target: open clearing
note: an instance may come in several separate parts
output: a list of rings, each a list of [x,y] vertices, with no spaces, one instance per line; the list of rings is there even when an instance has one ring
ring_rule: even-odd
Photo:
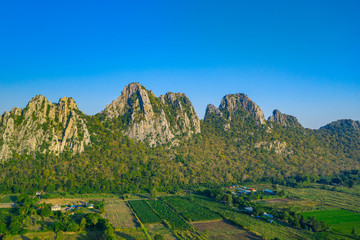
[[[320,221],[325,221],[330,227],[331,225],[332,230],[336,232],[340,232],[349,235],[351,235],[351,230],[352,232],[353,227],[357,227],[360,226],[360,214],[344,210],[327,210],[327,211],[305,212],[301,214],[307,217],[312,216],[313,216],[319,220]]]
[[[155,223],[157,224],[150,224],[146,225],[146,227],[150,236],[151,236],[153,239],[156,234],[160,234],[164,236],[166,240],[176,240],[176,238],[171,232],[168,228],[166,228],[164,224],[160,223]]]
[[[292,195],[300,198],[304,200],[308,200],[318,202],[322,204],[322,205],[326,205],[330,206],[334,208],[339,208],[357,212],[360,213],[360,204],[359,197],[354,195],[345,193],[327,190],[323,189],[309,188],[296,188],[284,187],[285,191],[286,191]]]
[[[88,203],[90,199],[91,200],[93,200],[100,201],[104,199],[100,198],[56,198],[54,199],[41,199],[39,203],[41,204],[42,203],[57,205],[64,205],[73,204]]]
[[[193,222],[192,225],[200,232],[205,236],[206,236],[210,239],[216,240],[219,239],[262,239],[262,238],[258,236],[243,229],[241,229],[222,220],[222,221],[199,222]]]
[[[142,230],[138,229],[122,229],[115,231],[115,234],[117,239],[134,240],[147,240],[147,239],[144,232]]]
[[[287,208],[292,208],[293,210],[300,211],[305,211],[324,210],[330,208],[330,206],[324,206],[317,202],[310,200],[289,199],[287,198],[282,198],[278,199],[267,199],[255,201],[261,204],[274,208],[278,209]]]
[[[124,201],[113,201],[115,202],[107,203],[105,205],[105,210],[104,217],[107,218],[114,227],[115,228],[133,228],[137,227],[136,219],[135,218],[133,214]]]

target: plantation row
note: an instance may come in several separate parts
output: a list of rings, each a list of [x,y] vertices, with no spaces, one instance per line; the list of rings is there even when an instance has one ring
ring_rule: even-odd
[[[213,212],[206,208],[201,206],[190,200],[180,197],[166,197],[162,200],[172,207],[179,213],[189,221],[198,221],[211,220],[222,219],[219,215]]]
[[[137,201],[129,201],[129,203],[137,215],[144,224],[151,223],[161,223],[162,221],[152,210],[145,202],[146,201],[139,200],[141,201],[135,200]]]
[[[190,225],[175,212],[171,209],[164,203],[162,201],[152,200],[148,200],[146,201],[149,205],[164,221],[170,225],[171,229],[176,230],[191,230],[191,229]]]

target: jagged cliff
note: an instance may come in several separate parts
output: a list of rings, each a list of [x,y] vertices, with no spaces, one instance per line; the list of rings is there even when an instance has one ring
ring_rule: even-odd
[[[84,151],[84,147],[90,143],[90,137],[83,114],[78,109],[74,99],[65,97],[60,99],[58,103],[54,104],[43,96],[39,95],[31,99],[27,106],[23,109],[14,107],[10,112],[6,111],[0,118],[0,160],[6,160],[15,152],[20,154],[25,153],[30,153],[38,151],[43,152],[52,152],[56,154],[60,153],[67,149],[71,150],[76,153]]]
[[[240,93],[237,94],[230,94],[223,97],[220,104],[219,108],[216,108],[214,105],[210,104],[207,107],[204,119],[206,121],[212,118],[216,118],[216,121],[221,122],[223,125],[224,130],[230,130],[233,120],[239,118],[252,120],[256,125],[262,125],[266,124],[266,119],[265,121],[264,115],[262,111],[247,95]]]
[[[157,98],[153,92],[148,90],[143,86],[138,83],[131,83],[126,86],[119,97],[110,104],[106,106],[103,112],[106,120],[121,117],[126,123],[126,128],[123,130],[124,134],[133,139],[147,142],[150,146],[154,146],[172,141],[176,136],[185,135],[191,136],[193,134],[200,133],[200,122],[190,101],[184,93],[168,93]]]
[[[273,112],[273,113],[268,119],[268,121],[273,122],[277,122],[281,124],[281,125],[285,127],[289,127],[302,128],[302,126],[298,121],[296,117],[289,115],[281,113],[279,110],[275,109]]]

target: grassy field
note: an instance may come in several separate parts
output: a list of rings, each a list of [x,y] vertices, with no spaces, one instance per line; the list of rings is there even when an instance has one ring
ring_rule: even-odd
[[[324,221],[331,227],[332,231],[342,233],[350,236],[353,228],[354,227],[360,228],[360,214],[344,210],[329,210],[325,211],[305,212],[301,214],[307,217],[313,216],[319,220],[320,221]]]
[[[164,197],[163,200],[167,203],[179,213],[186,219],[191,222],[192,221],[210,220],[223,219],[219,215],[213,212],[208,209],[203,207],[196,203],[192,201],[182,197]]]
[[[205,236],[210,239],[212,240],[223,239],[245,239],[262,239],[262,238],[252,233],[221,220],[221,221],[198,222],[193,222],[192,225],[200,232]]]
[[[164,224],[160,223],[154,223],[156,224],[152,224],[146,225],[146,227],[150,236],[151,236],[153,239],[156,234],[160,234],[164,236],[166,240],[176,240],[176,238],[173,234]]]
[[[150,223],[161,223],[162,221],[153,211],[145,201],[141,200],[136,200],[132,201],[129,201],[129,203],[141,221],[141,222],[145,224]]]
[[[266,237],[266,239],[272,239],[276,237],[280,239],[288,240],[289,239],[310,239],[311,237],[309,233],[292,228],[280,225],[277,225],[262,221],[239,211],[236,209],[220,203],[215,202],[205,197],[199,196],[195,196],[194,201],[203,206],[206,207],[222,216],[224,219],[228,219],[239,226],[241,226],[250,231]]]
[[[116,239],[133,240],[148,240],[148,239],[144,233],[140,228],[136,228],[132,229],[120,229],[116,231],[115,232],[115,236],[118,238]]]
[[[360,199],[358,196],[351,194],[340,192],[323,189],[311,188],[299,188],[281,187],[292,196],[300,198],[300,199],[313,201],[321,203],[321,205],[327,205],[334,208],[339,208],[347,210],[354,211],[360,213]]]
[[[105,206],[105,212],[104,217],[108,219],[109,219],[110,222],[116,229],[121,228],[134,228],[138,227],[136,221],[136,220],[133,214],[124,201],[114,201],[110,203],[106,203]]]

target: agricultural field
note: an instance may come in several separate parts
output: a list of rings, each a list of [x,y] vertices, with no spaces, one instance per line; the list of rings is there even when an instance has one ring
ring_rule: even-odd
[[[6,196],[2,196],[1,199],[0,203],[14,203],[17,199],[17,195],[4,195]]]
[[[149,205],[157,214],[159,216],[170,225],[171,229],[178,230],[189,230],[191,229],[190,225],[175,212],[166,205],[166,204],[159,200],[148,200],[146,201]]]
[[[184,198],[182,197],[165,197],[162,199],[179,213],[186,219],[191,222],[192,221],[196,221],[213,220],[222,219],[219,215],[213,212],[208,209],[203,207],[192,201]]]
[[[156,224],[152,224],[146,225],[147,230],[149,234],[153,239],[156,234],[160,234],[164,236],[166,240],[176,240],[176,238],[172,233],[164,224],[160,223],[154,223]]]
[[[244,228],[249,231],[264,236],[268,239],[272,239],[276,237],[279,239],[289,240],[287,239],[311,239],[310,233],[309,233],[289,227],[278,224],[274,224],[259,220],[244,213],[236,209],[220,203],[215,202],[208,198],[201,196],[194,196],[194,201],[202,206],[206,207],[222,216],[225,219],[229,219],[233,223]]]
[[[313,216],[319,220],[320,221],[324,221],[331,227],[331,231],[340,233],[345,234],[351,236],[352,229],[355,227],[360,227],[360,214],[344,210],[339,210],[335,209],[333,210],[322,211],[308,212],[301,213],[306,217],[310,217]]]
[[[281,187],[290,195],[299,198],[303,200],[308,200],[318,202],[322,204],[322,205],[326,205],[335,208],[340,208],[346,210],[354,211],[360,213],[360,201],[358,196],[351,194],[323,189],[311,188],[299,188]]]
[[[116,239],[127,240],[148,240],[148,239],[143,231],[139,228],[136,228],[132,229],[120,229],[116,231],[115,232],[115,236],[118,238]]]
[[[322,205],[321,203],[310,200],[292,199],[285,198],[282,198],[278,199],[271,199],[261,200],[255,201],[259,204],[270,207],[276,209],[290,209],[294,211],[301,212],[306,211],[325,210],[331,208],[331,207],[326,205]]]
[[[104,217],[108,219],[115,229],[122,228],[134,228],[138,227],[134,215],[124,201],[118,200],[119,201],[114,201],[110,203],[106,203],[105,206],[105,210]]]
[[[192,225],[200,232],[205,236],[211,240],[229,240],[244,239],[242,240],[251,239],[262,239],[262,238],[252,233],[221,220],[221,221],[198,222],[193,222]]]
[[[144,200],[133,200],[135,201],[130,201],[128,202],[131,206],[141,221],[141,222],[145,224],[152,223],[161,223],[162,221],[153,211],[149,206]]]

